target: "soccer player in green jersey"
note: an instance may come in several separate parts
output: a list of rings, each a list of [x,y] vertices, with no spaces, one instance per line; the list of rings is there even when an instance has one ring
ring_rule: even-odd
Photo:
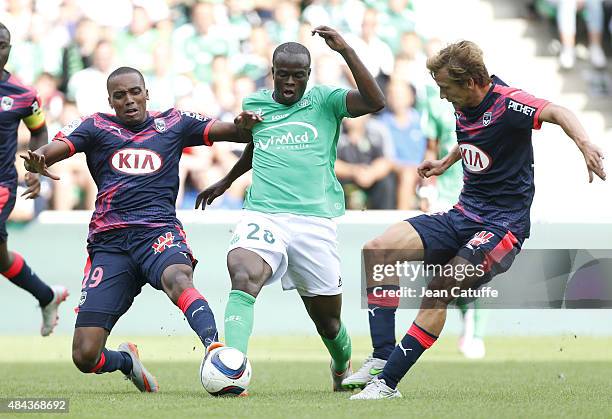
[[[350,374],[351,340],[340,319],[342,284],[334,218],[344,214],[344,197],[342,188],[334,173],[337,143],[343,118],[359,116],[381,110],[386,105],[383,93],[355,52],[335,29],[320,25],[311,32],[322,37],[330,48],[343,56],[358,86],[354,90],[318,85],[306,92],[311,62],[309,51],[303,45],[293,42],[284,43],[274,50],[272,68],[274,90],[261,90],[244,99],[242,108],[258,114],[261,119],[252,129],[253,142],[249,144],[238,162],[224,178],[201,193],[196,202],[196,208],[210,203],[228,189],[234,180],[252,168],[254,178],[246,197],[242,219],[237,225],[228,250],[227,260],[232,286],[225,312],[225,343],[246,353],[253,326],[255,300],[263,286],[280,279],[284,290],[296,289],[332,358],[331,367],[333,391],[342,391],[341,380]]]

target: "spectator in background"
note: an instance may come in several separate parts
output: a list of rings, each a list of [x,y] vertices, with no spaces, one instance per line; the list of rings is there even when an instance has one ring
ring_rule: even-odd
[[[74,38],[70,43],[63,48],[62,53],[60,71],[60,91],[67,92],[69,79],[76,73],[93,65],[93,53],[100,39],[100,29],[96,22],[88,18],[82,18],[78,23],[76,27]]]
[[[392,147],[388,132],[379,122],[366,115],[358,118],[347,118],[343,123],[346,130],[339,138],[337,149],[337,159],[335,165],[335,172],[344,189],[347,209],[395,209],[396,182],[393,172],[393,164],[390,158],[392,154]]]
[[[365,9],[365,2],[354,0],[314,0],[305,8],[302,14],[302,20],[314,26],[323,25],[337,28],[340,33],[344,32],[359,33]]]
[[[114,64],[114,50],[112,44],[108,41],[102,40],[97,44],[93,54],[93,65],[74,74],[69,80],[67,95],[68,99],[75,102],[80,115],[89,115],[99,111],[111,113],[112,111],[108,102],[108,95],[106,91],[106,80],[112,69]]]
[[[234,63],[234,67],[238,69],[238,73],[246,75],[254,80],[258,88],[263,88],[266,84],[266,78],[270,72],[270,68],[269,63],[271,59],[271,46],[268,33],[263,27],[254,27],[250,34],[249,40],[242,48],[242,53],[230,58]]]
[[[416,195],[416,189],[419,183],[419,179],[416,169],[424,158],[427,145],[427,141],[423,131],[421,114],[415,108],[415,88],[403,81],[392,81],[387,88],[387,94],[388,110],[381,117],[382,122],[390,132],[395,152],[394,157],[395,168],[398,178],[398,188],[397,192],[398,208],[404,210],[417,208]]]
[[[261,25],[261,20],[254,9],[254,5],[252,1],[236,0],[226,0],[225,2],[228,21],[231,33],[241,44],[247,41],[251,34],[252,29]]]
[[[586,12],[585,17],[588,32],[590,60],[594,68],[602,68],[606,66],[607,60],[602,47],[602,42],[604,19],[603,0],[584,0],[579,2],[578,0],[547,0],[552,4],[557,6],[557,22],[561,44],[561,51],[559,57],[559,64],[562,69],[568,70],[574,67],[575,59],[576,15],[578,8],[578,4],[583,5]]]
[[[54,165],[54,173],[62,179],[62,182],[53,182],[53,193],[51,198],[51,202],[53,209],[66,211],[75,209],[90,210],[94,209],[97,190],[96,186],[88,171],[85,155],[82,153],[78,153],[70,159],[63,160]],[[80,113],[75,103],[71,102],[65,102],[59,121],[60,127],[66,126],[72,121],[80,119]],[[53,135],[57,132],[53,130]]]
[[[35,82],[34,86],[38,92],[40,98],[45,111],[46,117],[49,121],[57,121],[62,112],[64,104],[64,95],[59,91],[57,79],[50,74],[45,72],[38,76]],[[54,132],[51,129],[52,125],[49,123],[50,132]]]
[[[402,39],[402,34],[415,31],[416,21],[415,11],[411,9],[412,1],[408,0],[389,0],[385,6],[381,15],[380,28],[380,33],[381,39],[385,41],[390,47],[392,51],[395,55],[399,54],[403,43]]]
[[[50,29],[49,23],[41,16],[37,14],[32,14],[30,21],[30,26],[25,39],[13,42],[10,67],[11,71],[19,75],[21,81],[29,85],[33,84],[38,75],[45,71],[53,71],[58,67],[59,57],[59,49],[54,43],[48,32]]]
[[[391,75],[394,65],[394,57],[390,47],[378,37],[377,33],[378,25],[379,13],[376,9],[370,8],[365,11],[361,27],[361,32],[359,36],[347,36],[349,43],[354,46],[356,53],[361,57],[363,62],[368,70],[375,78],[380,85],[384,85],[385,80]]]
[[[169,44],[164,43],[160,43],[154,46],[152,55],[153,63],[153,69],[151,73],[146,74],[146,82],[149,92],[149,108],[157,110],[164,111],[174,106],[178,97],[188,96],[193,89],[193,83],[189,77],[177,73],[174,69],[172,61],[167,58],[171,56],[172,51]],[[194,108],[185,108],[189,110]]]
[[[224,33],[222,26],[216,24],[215,15],[215,5],[211,3],[194,3],[191,14],[191,22],[182,26],[175,31],[173,42],[173,48],[176,60],[176,68],[189,75],[198,81],[208,83],[212,81],[212,64],[214,56],[225,56],[232,55],[238,51],[238,46],[232,34]]]
[[[292,40],[297,40],[299,27],[300,27],[300,12],[298,4],[293,1],[283,0],[278,3],[274,9],[274,18],[265,23],[265,27],[273,43],[278,44]]]
[[[160,40],[157,30],[153,27],[153,23],[146,9],[142,7],[133,7],[132,18],[128,31],[120,31],[114,41],[114,46],[119,61],[122,65],[136,67],[145,73],[153,71],[153,50]]]

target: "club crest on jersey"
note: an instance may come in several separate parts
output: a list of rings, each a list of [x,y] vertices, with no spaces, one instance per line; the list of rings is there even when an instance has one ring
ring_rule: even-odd
[[[111,158],[111,166],[116,170],[123,173],[133,175],[142,175],[156,173],[162,166],[162,160],[159,154],[151,150],[147,149],[124,148],[115,152]]]
[[[466,247],[467,247],[473,250],[490,241],[490,239],[494,237],[494,234],[487,231],[481,231],[477,233],[476,233],[468,243]]]
[[[466,170],[472,173],[478,173],[483,172],[489,169],[492,163],[492,160],[488,154],[481,149],[476,146],[472,144],[463,143],[459,145],[460,151],[464,166]]]
[[[159,236],[156,241],[152,246],[152,248],[155,254],[159,254],[168,248],[175,247],[180,247],[179,244],[173,243],[175,238],[171,231],[164,234],[166,235]]]
[[[162,133],[166,131],[166,129],[167,129],[165,120],[162,118],[155,118],[154,121],[155,130],[160,133]]]
[[[82,291],[81,294],[78,305],[81,306],[85,303],[87,296],[87,291]]]
[[[483,115],[483,122],[482,120],[483,126],[487,126],[491,123],[492,117],[492,112],[485,112]]]
[[[13,108],[12,107],[14,102],[14,99],[8,96],[3,96],[0,102],[1,109],[5,111],[8,111]]]

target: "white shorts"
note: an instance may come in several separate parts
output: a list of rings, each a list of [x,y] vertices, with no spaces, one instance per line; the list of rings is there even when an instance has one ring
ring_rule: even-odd
[[[340,260],[338,255],[336,225],[332,219],[283,213],[271,214],[247,210],[243,210],[241,220],[236,227],[227,252],[237,248],[247,249],[259,255],[272,268],[272,276],[267,280],[266,286],[280,279],[284,290],[296,289],[301,296],[337,295],[342,293],[342,284],[340,272]]]

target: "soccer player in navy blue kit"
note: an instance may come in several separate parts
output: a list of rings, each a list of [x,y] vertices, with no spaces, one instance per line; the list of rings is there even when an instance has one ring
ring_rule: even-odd
[[[373,370],[381,369],[353,399],[379,399],[402,397],[396,386],[425,350],[433,345],[444,326],[448,304],[454,300],[452,289],[475,290],[509,268],[530,231],[529,211],[534,195],[532,129],[539,129],[544,121],[560,126],[582,152],[591,183],[595,174],[605,181],[602,152],[589,141],[587,134],[573,113],[564,108],[504,84],[498,77],[489,76],[479,47],[470,41],[462,41],[448,46],[427,61],[427,67],[440,89],[440,97],[452,103],[456,111],[457,146],[443,159],[423,162],[417,170],[422,178],[440,175],[453,164],[462,159],[464,175],[464,186],[457,204],[449,212],[418,216],[396,224],[364,246],[365,273],[372,272],[373,264],[385,251],[384,262],[393,264],[394,260],[423,261],[428,264],[447,264],[465,273],[472,272],[463,279],[458,276],[435,276],[429,284],[414,322],[396,347],[394,333],[397,298],[378,298],[368,289],[370,327],[374,350],[373,357],[380,361]]]
[[[28,171],[57,179],[47,167],[78,152],[84,152],[90,172],[98,188],[95,210],[89,226],[88,247],[89,258],[86,265],[73,340],[72,357],[77,368],[85,373],[102,373],[120,370],[143,392],[157,392],[157,379],[142,366],[136,346],[131,343],[122,343],[117,352],[105,348],[106,339],[116,322],[127,310],[146,283],[166,293],[173,303],[181,309],[190,325],[208,350],[219,345],[214,316],[206,300],[195,288],[192,279],[195,261],[180,222],[176,217],[175,208],[179,180],[178,176],[179,162],[184,147],[203,145],[211,146],[216,141],[247,142],[251,140],[249,124],[258,122],[258,116],[244,112],[232,123],[217,121],[196,113],[170,109],[164,112],[146,112],[147,92],[142,74],[133,68],[121,67],[109,75],[107,82],[108,100],[116,115],[98,113],[74,121],[62,129],[51,143],[23,157]]]
[[[48,137],[44,113],[39,99],[35,90],[22,84],[17,78],[4,69],[11,51],[10,34],[7,28],[0,22],[0,187],[0,273],[14,284],[32,294],[39,301],[43,319],[40,331],[42,336],[49,336],[57,324],[59,306],[68,296],[68,290],[62,285],[48,286],[30,268],[19,253],[8,251],[6,222],[15,205],[18,179],[15,163],[15,156],[17,149],[17,135],[19,123],[22,119],[31,134],[29,148],[37,148],[47,143]],[[22,196],[33,199],[40,194],[40,182],[37,174],[28,173],[25,180],[28,187]]]

